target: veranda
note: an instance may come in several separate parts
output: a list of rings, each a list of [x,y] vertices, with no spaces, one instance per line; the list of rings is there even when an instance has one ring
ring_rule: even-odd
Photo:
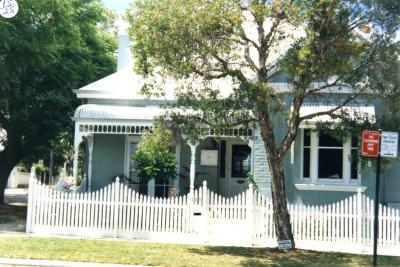
[[[226,198],[211,192],[204,181],[202,187],[187,195],[167,198],[156,198],[140,195],[118,181],[96,192],[80,193],[55,191],[39,182],[32,171],[30,179],[26,232],[42,235],[66,235],[88,237],[106,237],[139,239],[157,242],[209,244],[244,246],[260,246],[273,247],[277,245],[274,228],[272,201],[253,191],[251,185],[248,190],[234,197]],[[373,201],[360,192],[337,203],[321,206],[289,205],[293,230],[297,248],[343,252],[362,253],[371,253],[373,234]],[[400,256],[400,211],[380,205],[379,210],[379,254]]]

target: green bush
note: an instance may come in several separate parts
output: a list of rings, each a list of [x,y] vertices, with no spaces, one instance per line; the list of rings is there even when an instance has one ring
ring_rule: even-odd
[[[136,162],[137,174],[141,183],[145,183],[154,178],[157,183],[163,183],[175,178],[176,176],[176,161],[174,153],[171,152],[171,149],[174,145],[174,140],[172,131],[166,127],[165,122],[161,119],[156,121],[152,132],[148,132],[144,134],[133,157]]]

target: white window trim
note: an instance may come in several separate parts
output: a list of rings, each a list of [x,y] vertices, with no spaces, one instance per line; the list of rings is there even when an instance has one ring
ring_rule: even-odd
[[[125,142],[125,159],[124,164],[125,176],[128,177],[129,177],[129,167],[130,147],[130,143],[134,142],[138,143],[140,139],[140,137],[138,136],[132,136],[126,135]]]
[[[360,189],[362,193],[363,192],[365,191],[367,187],[363,186],[347,184],[336,184],[338,185],[332,184],[322,184],[302,183],[298,183],[300,184],[295,184],[295,186],[298,190],[311,191],[328,191],[349,192],[358,192]]]
[[[302,184],[298,184],[296,184],[296,187],[301,190],[318,190],[341,191],[347,191],[352,190],[344,188],[343,185],[353,186],[357,186],[361,185],[361,176],[360,167],[358,168],[358,172],[357,179],[351,179],[351,165],[350,161],[351,151],[351,139],[352,138],[348,137],[343,146],[343,168],[342,179],[336,179],[318,178],[318,141],[319,141],[317,132],[311,131],[310,144],[310,178],[303,177],[304,147],[304,129],[312,129],[312,127],[308,128],[301,128],[301,146],[300,175]],[[300,185],[315,185],[334,185],[343,186],[338,188],[324,187],[326,189],[319,189],[316,187],[309,187],[309,189],[305,189]]]

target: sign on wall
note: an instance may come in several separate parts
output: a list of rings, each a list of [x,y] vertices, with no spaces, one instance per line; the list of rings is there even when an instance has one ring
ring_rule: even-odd
[[[398,149],[398,133],[396,132],[382,132],[381,135],[381,156],[384,157],[391,157],[395,158],[397,157]]]
[[[362,134],[362,153],[361,151],[362,156],[371,157],[378,157],[379,151],[380,135],[379,131],[363,131]]]
[[[201,150],[200,163],[200,165],[205,166],[218,166],[218,151],[216,150]]]

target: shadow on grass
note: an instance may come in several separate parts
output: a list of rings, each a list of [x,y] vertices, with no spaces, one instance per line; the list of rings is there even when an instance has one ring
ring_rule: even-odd
[[[241,266],[249,267],[270,266],[282,266],[286,267],[293,266],[371,266],[371,256],[366,255],[362,255],[327,252],[321,252],[304,250],[286,251],[281,251],[277,249],[267,248],[257,248],[231,247],[215,246],[217,247],[191,248],[190,252],[202,255],[214,256],[226,255],[246,258],[239,262]],[[386,257],[380,256],[379,261],[381,266],[400,266],[400,257]]]

